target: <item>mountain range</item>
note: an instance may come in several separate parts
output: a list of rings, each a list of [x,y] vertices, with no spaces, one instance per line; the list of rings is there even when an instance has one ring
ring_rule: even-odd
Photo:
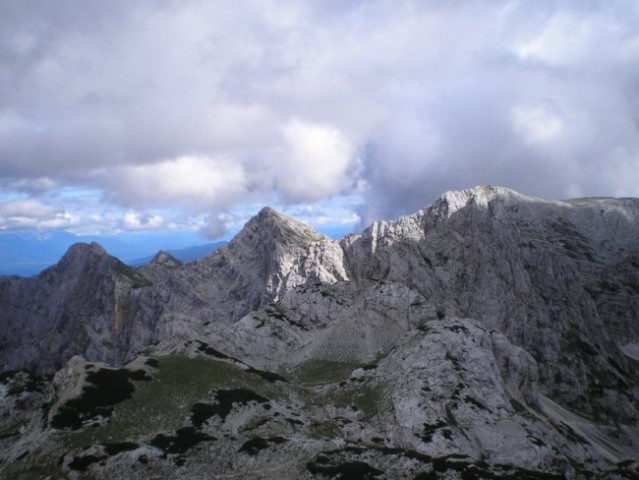
[[[219,241],[216,242],[176,249],[161,250],[183,263],[187,262],[191,262],[208,255],[227,244],[227,241]],[[152,262],[156,255],[151,255],[144,257],[130,260],[126,263],[133,267],[139,267]]]
[[[7,478],[208,478],[613,479],[639,478],[639,199],[596,198],[555,201],[525,196],[506,188],[485,186],[445,194],[414,214],[376,223],[337,242],[269,208],[262,209],[225,247],[187,264],[164,251],[136,269],[111,256],[97,243],[73,245],[56,265],[31,278],[0,277],[0,474]]]
[[[12,232],[0,232],[0,275],[11,275],[32,276],[55,264],[70,246],[76,243],[88,243],[97,242],[108,251],[130,265],[139,266],[151,260],[157,250],[166,250],[182,261],[191,261],[208,254],[228,242],[223,241],[204,244],[201,238],[193,232],[137,232],[112,235],[77,235],[60,231],[43,231],[25,230]]]

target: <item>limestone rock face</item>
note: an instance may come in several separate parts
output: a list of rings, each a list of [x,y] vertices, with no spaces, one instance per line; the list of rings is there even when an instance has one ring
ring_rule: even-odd
[[[44,372],[55,371],[74,355],[82,355],[92,361],[102,361],[117,365],[124,363],[149,344],[174,336],[193,336],[204,323],[232,323],[248,313],[277,299],[287,290],[307,282],[332,283],[349,279],[344,267],[343,252],[338,243],[314,231],[305,225],[266,208],[251,220],[229,245],[194,263],[183,264],[165,252],[159,252],[151,263],[139,269],[132,269],[109,255],[97,244],[73,246],[57,265],[32,278],[0,277],[0,348],[0,360],[5,369],[30,368]]]
[[[499,187],[479,187],[446,194],[415,214],[372,225],[360,235],[350,235],[338,243],[270,209],[263,209],[226,247],[194,263],[182,264],[163,252],[143,268],[131,270],[93,244],[73,247],[57,266],[30,280],[11,277],[0,279],[0,354],[4,368],[29,367],[31,372],[6,372],[0,379],[0,474],[12,478],[70,477],[113,478],[367,478],[618,479],[639,478],[639,199],[542,200]],[[68,362],[53,378],[40,375]]]
[[[500,187],[480,187],[460,192],[448,192],[430,207],[396,222],[375,224],[357,238],[345,243],[346,256],[354,282],[361,278],[400,282],[417,291],[440,309],[457,316],[477,319],[488,328],[499,330],[512,342],[528,351],[540,365],[540,382],[543,392],[596,418],[636,419],[636,389],[626,382],[629,377],[636,379],[634,366],[618,347],[636,342],[637,329],[639,270],[631,266],[639,255],[639,200],[595,199],[557,202],[531,198]]]
[[[193,286],[197,294],[201,296],[209,308],[214,308],[214,318],[227,322],[237,321],[249,312],[280,298],[284,292],[298,285],[308,282],[332,283],[349,279],[344,268],[343,252],[338,243],[322,235],[303,224],[280,214],[269,208],[263,208],[229,244],[212,255],[195,263],[192,269],[197,280]]]
[[[106,253],[98,244],[74,244],[58,264],[31,278],[5,277],[0,279],[0,326],[0,358],[4,369],[27,368],[43,371],[53,371],[73,355],[80,354],[92,359],[102,359],[114,362],[123,361],[131,333],[129,329],[128,316],[130,310],[139,298],[137,290],[150,286],[150,282],[142,275]]]

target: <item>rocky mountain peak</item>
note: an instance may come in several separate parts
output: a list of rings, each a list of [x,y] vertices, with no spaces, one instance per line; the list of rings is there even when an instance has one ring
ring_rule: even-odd
[[[393,243],[399,241],[418,241],[424,237],[427,230],[432,230],[439,222],[449,220],[453,214],[469,207],[486,211],[490,208],[494,211],[515,203],[559,203],[526,196],[508,188],[497,186],[483,185],[472,188],[461,190],[445,192],[437,201],[412,214],[403,216],[391,221],[379,221],[375,222],[363,232],[361,236],[351,236],[342,244],[347,248],[359,238],[359,242],[363,244],[366,250],[374,253],[380,245]]]
[[[267,207],[251,218],[233,240],[210,255],[178,268],[174,258],[161,251],[152,262],[138,271],[153,284],[154,294],[164,299],[161,308],[168,312],[179,311],[182,316],[191,315],[190,324],[210,322],[211,317],[222,323],[234,323],[250,312],[280,298],[286,291],[308,282],[332,283],[348,280],[342,249],[339,243],[315,231],[306,225],[279,213]],[[167,313],[166,320],[173,322],[173,313]]]
[[[182,265],[183,263],[172,255],[166,251],[160,250],[156,254],[153,258],[150,263],[154,265],[159,265],[171,268],[176,268]]]
[[[79,269],[81,269],[90,264],[97,264],[107,262],[113,258],[108,255],[105,249],[96,242],[90,243],[77,243],[71,246],[55,267],[51,267],[60,272],[75,272]]]
[[[227,268],[225,284],[232,289],[232,297],[240,297],[247,306],[239,308],[240,301],[230,310],[239,312],[231,317],[236,320],[254,308],[279,298],[286,291],[308,281],[330,283],[349,279],[344,267],[343,252],[339,243],[325,236],[303,223],[286,216],[266,206],[257,215],[250,219],[236,237],[229,243],[227,248],[221,249],[209,261],[220,262]],[[222,271],[218,265],[217,272]]]
[[[295,245],[305,245],[314,242],[329,240],[328,238],[305,224],[278,212],[269,207],[264,207],[258,214],[249,220],[237,236],[230,242],[229,246],[231,249],[235,248],[239,245],[251,245],[267,243],[272,244]]]
[[[76,259],[80,259],[95,255],[96,256],[104,256],[108,255],[105,249],[95,241],[90,243],[78,243],[71,245],[63,257],[71,260]]]
[[[464,207],[473,205],[482,208],[486,208],[490,202],[497,200],[508,203],[515,199],[531,199],[511,189],[499,186],[481,185],[473,188],[454,191],[447,191],[431,206],[432,210],[447,218]]]

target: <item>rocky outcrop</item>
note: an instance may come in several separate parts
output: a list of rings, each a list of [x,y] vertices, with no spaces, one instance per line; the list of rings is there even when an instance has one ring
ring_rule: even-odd
[[[540,384],[545,394],[595,418],[636,419],[636,388],[626,382],[630,377],[636,385],[635,368],[618,347],[634,342],[637,334],[638,270],[631,267],[639,252],[639,200],[596,199],[560,202],[531,198],[499,187],[480,187],[460,192],[449,192],[431,206],[417,213],[394,222],[374,224],[361,235],[343,242],[354,281],[361,279],[400,282],[417,291],[440,309],[456,316],[475,318],[487,327],[504,333],[510,341],[528,351],[540,365]]]
[[[230,323],[238,320],[248,313],[278,299],[289,289],[308,282],[334,283],[348,279],[344,266],[343,252],[338,243],[313,230],[306,225],[284,216],[269,208],[263,208],[225,248],[220,249],[211,256],[194,263],[191,271],[197,280],[191,283],[194,290],[212,310],[212,319]]]
[[[123,361],[131,333],[129,315],[139,298],[137,290],[151,286],[151,282],[141,274],[108,255],[98,244],[74,244],[56,266],[48,269],[38,276],[29,278],[7,277],[0,279],[0,326],[0,358],[4,369],[27,368],[39,371],[52,371],[58,369],[64,361],[77,354],[93,359],[102,359],[114,362]]]
[[[639,200],[630,199],[583,199],[557,202],[528,197],[500,187],[482,187],[447,193],[430,206],[392,222],[380,222],[337,243],[270,209],[261,210],[228,246],[193,264],[182,264],[162,252],[147,266],[131,271],[94,245],[76,247],[52,271],[32,279],[4,278],[0,283],[1,319],[20,335],[3,335],[1,356],[17,363],[35,357],[35,368],[79,353],[91,360],[106,360],[115,367],[75,358],[51,380],[25,372],[10,372],[1,377],[0,472],[11,477],[37,477],[44,467],[48,475],[102,478],[190,477],[237,476],[245,478],[431,478],[626,479],[639,477],[639,354]],[[41,322],[31,334],[9,317]],[[56,323],[63,312],[78,312],[77,321]],[[48,341],[45,355],[34,340],[38,335]],[[16,346],[34,334],[22,354]]]

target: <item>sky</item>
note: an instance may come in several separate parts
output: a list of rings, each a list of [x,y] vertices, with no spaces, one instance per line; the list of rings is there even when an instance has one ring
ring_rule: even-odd
[[[0,0],[0,231],[28,229],[62,230],[83,235],[154,231],[194,231],[209,239],[224,238],[266,204],[319,228],[353,228],[414,211],[436,200],[444,191],[488,184],[507,186],[526,194],[558,198],[585,196],[639,196],[639,3],[635,0],[578,1],[334,0],[175,0],[86,0]]]

